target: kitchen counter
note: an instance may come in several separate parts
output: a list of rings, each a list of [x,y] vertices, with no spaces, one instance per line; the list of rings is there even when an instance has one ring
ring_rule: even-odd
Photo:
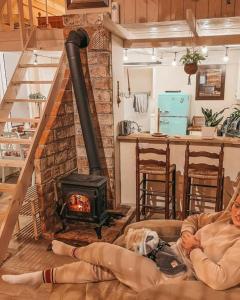
[[[127,136],[118,136],[118,140],[121,142],[135,142],[137,138],[143,138],[149,140],[149,142],[158,140],[160,145],[162,140],[163,141],[167,139],[169,140],[171,144],[182,145],[186,144],[187,140],[188,141],[192,143],[190,144],[211,146],[216,146],[223,143],[225,147],[233,147],[240,148],[240,138],[236,137],[215,137],[210,139],[202,138],[201,136],[187,135],[179,136],[159,137],[155,137],[148,133],[135,133]]]
[[[196,149],[194,146],[196,145],[198,150],[203,150],[211,152],[219,151],[219,145],[224,142],[224,158],[225,180],[225,203],[227,203],[229,197],[227,197],[233,193],[233,186],[240,174],[240,149],[240,138],[222,137],[216,137],[212,139],[204,139],[200,136],[189,135],[187,136],[181,136],[167,137],[170,141],[170,162],[176,164],[176,167],[178,176],[177,185],[177,202],[180,203],[182,195],[182,177],[184,169],[184,163],[186,144],[187,141],[191,142],[192,147]],[[148,133],[137,133],[126,136],[118,136],[120,157],[120,174],[121,204],[128,204],[135,205],[136,197],[135,179],[136,177],[136,138],[143,138],[149,140],[149,142],[158,140],[161,148],[161,142],[166,140],[166,138],[158,137],[154,137]],[[200,161],[208,163],[207,158]],[[154,147],[158,147],[156,143]]]

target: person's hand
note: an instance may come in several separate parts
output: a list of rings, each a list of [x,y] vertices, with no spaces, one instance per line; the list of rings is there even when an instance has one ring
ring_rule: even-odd
[[[182,242],[182,246],[185,251],[189,254],[190,253],[192,249],[197,248],[199,247],[200,249],[201,245],[199,239],[197,239],[192,233],[185,231],[187,232],[183,232],[181,236]]]

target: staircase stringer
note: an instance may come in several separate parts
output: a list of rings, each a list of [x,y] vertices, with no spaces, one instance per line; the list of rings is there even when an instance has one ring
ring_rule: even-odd
[[[40,139],[46,125],[56,98],[59,92],[59,90],[64,88],[63,84],[67,85],[67,80],[64,81],[65,72],[67,68],[66,63],[66,56],[64,51],[59,62],[59,66],[56,72],[51,88],[48,99],[46,103],[39,123],[34,136],[32,140],[32,144],[28,153],[28,155],[25,161],[25,164],[22,169],[17,183],[15,191],[13,193],[12,199],[0,229],[0,263],[3,261],[8,248],[9,243],[11,239],[20,211],[23,201],[29,186],[31,183],[32,174],[34,169],[34,159],[36,150]]]
[[[8,98],[12,88],[12,82],[13,82],[18,70],[21,63],[21,60],[25,52],[29,45],[32,41],[36,34],[36,28],[33,28],[27,41],[22,52],[17,65],[12,76],[2,100],[0,106],[0,118],[2,118],[6,119],[11,111],[13,104],[14,103],[9,103],[7,102],[7,98]],[[0,123],[0,135],[2,135],[5,125],[5,123]]]

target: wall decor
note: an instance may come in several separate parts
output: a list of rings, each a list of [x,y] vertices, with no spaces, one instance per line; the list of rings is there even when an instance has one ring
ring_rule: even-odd
[[[196,100],[224,100],[225,80],[226,65],[218,64],[220,65],[203,65],[198,67],[198,71],[196,77]]]

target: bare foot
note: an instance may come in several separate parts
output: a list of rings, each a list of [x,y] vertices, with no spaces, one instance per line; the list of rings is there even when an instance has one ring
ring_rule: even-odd
[[[72,246],[56,240],[53,240],[52,243],[52,250],[55,254],[59,255],[63,255],[72,256],[73,249],[76,248]]]

